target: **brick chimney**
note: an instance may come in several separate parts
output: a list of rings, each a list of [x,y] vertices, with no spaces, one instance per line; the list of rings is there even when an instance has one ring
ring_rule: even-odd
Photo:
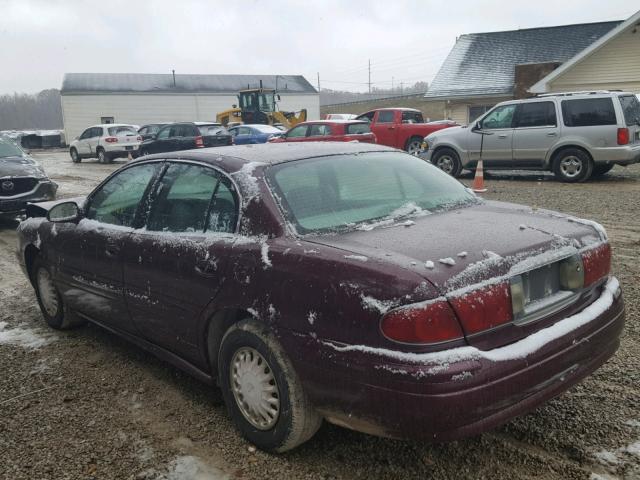
[[[514,85],[514,96],[516,99],[533,97],[534,95],[527,91],[531,86],[543,78],[562,64],[562,62],[544,62],[540,63],[533,63],[519,64],[515,66]]]

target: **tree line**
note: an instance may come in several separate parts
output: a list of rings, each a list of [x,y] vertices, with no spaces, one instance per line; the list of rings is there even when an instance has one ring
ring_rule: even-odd
[[[60,93],[58,89],[48,89],[35,94],[29,94],[19,93],[0,95],[0,130],[13,130],[62,129],[63,127]]]
[[[429,83],[420,81],[412,85],[404,87],[398,87],[385,89],[377,87],[373,87],[371,93],[365,93],[344,91],[322,88],[320,92],[320,105],[328,105],[360,101],[375,100],[388,97],[415,94],[426,93]]]

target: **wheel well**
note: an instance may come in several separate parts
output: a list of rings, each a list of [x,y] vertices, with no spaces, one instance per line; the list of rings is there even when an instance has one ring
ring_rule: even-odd
[[[423,137],[415,135],[410,137],[409,137],[405,144],[405,150],[407,149],[409,145],[413,140],[417,139],[420,141],[422,141],[424,137]]]
[[[35,246],[30,244],[26,248],[24,254],[25,260],[25,264],[30,280],[33,284],[33,274],[32,270],[35,260],[38,256],[40,254],[40,250]]]
[[[442,145],[435,148],[431,157],[433,159],[437,153],[445,149],[450,150],[455,153],[458,157],[458,159],[460,159],[460,155],[459,154],[455,149],[451,147],[446,145]]]
[[[593,158],[589,152],[589,151],[582,147],[577,145],[563,145],[553,152],[550,157],[549,168],[553,168],[553,164],[556,160],[559,155],[564,151],[568,149],[576,149],[581,151],[585,153],[593,163]]]
[[[243,309],[225,309],[214,314],[209,321],[207,330],[206,341],[206,347],[207,357],[211,370],[212,377],[217,377],[218,359],[218,354],[222,339],[229,328],[240,321],[250,317],[255,317],[251,313]]]

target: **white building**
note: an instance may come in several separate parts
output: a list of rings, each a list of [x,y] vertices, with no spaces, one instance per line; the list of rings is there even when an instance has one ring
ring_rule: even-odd
[[[67,73],[64,77],[61,92],[62,112],[66,139],[69,143],[90,125],[105,123],[125,123],[139,125],[156,122],[189,121],[215,121],[216,115],[238,103],[237,92],[242,89],[259,87],[261,81],[264,88],[275,88],[282,99],[277,103],[280,111],[297,111],[307,109],[308,120],[320,119],[319,95],[315,88],[301,75],[230,75],[138,74]]]

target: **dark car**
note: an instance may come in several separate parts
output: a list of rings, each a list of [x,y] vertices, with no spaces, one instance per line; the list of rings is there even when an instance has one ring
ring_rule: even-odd
[[[284,132],[275,126],[258,124],[254,124],[250,125],[246,124],[238,125],[229,128],[229,133],[233,136],[235,145],[266,143],[268,140],[282,136]]]
[[[376,137],[372,132],[368,122],[357,120],[321,120],[315,121],[303,122],[291,128],[283,135],[269,139],[269,142],[277,143],[284,142],[305,142],[334,141],[347,142],[356,141],[366,143],[377,143]]]
[[[8,139],[0,138],[0,217],[16,216],[24,212],[28,202],[33,202],[54,200],[58,185],[49,179],[40,165],[15,143]]]
[[[226,129],[221,125],[217,123],[197,122],[186,122],[167,125],[158,130],[157,134],[152,134],[151,138],[144,140],[140,146],[140,151],[141,155],[145,155],[209,147],[232,145],[233,141],[232,137]]]
[[[148,124],[141,126],[138,130],[138,134],[141,136],[142,140],[146,140],[150,139],[155,135],[156,135],[161,128],[173,122],[166,122],[164,123],[160,123]]]
[[[604,229],[594,222],[517,205],[481,200],[450,176],[419,158],[382,146],[354,143],[284,144],[227,147],[142,158],[117,170],[84,199],[34,206],[20,227],[18,259],[33,285],[45,320],[54,328],[65,328],[88,319],[108,328],[208,383],[219,383],[232,418],[243,435],[262,449],[283,452],[311,438],[323,420],[374,435],[441,441],[479,433],[532,409],[579,382],[615,353],[624,321],[624,307],[618,281],[610,275],[611,250]]]

